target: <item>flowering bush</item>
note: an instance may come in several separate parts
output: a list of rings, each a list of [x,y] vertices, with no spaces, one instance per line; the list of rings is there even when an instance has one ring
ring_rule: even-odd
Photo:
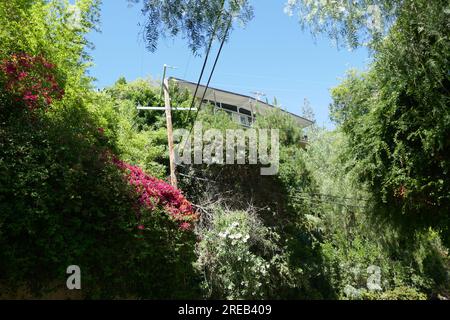
[[[136,207],[137,217],[139,221],[141,217],[141,213],[140,206],[152,210],[159,206],[162,206],[172,219],[177,222],[181,230],[189,230],[192,226],[192,222],[197,219],[197,214],[193,208],[191,203],[182,195],[180,191],[164,181],[148,175],[140,168],[136,166],[133,166],[115,158],[113,158],[114,163],[121,169],[128,171],[127,178],[129,183],[134,186],[139,195],[139,206]],[[143,230],[144,226],[138,224],[138,229]]]
[[[23,53],[13,54],[8,58],[0,62],[0,78],[4,81],[4,90],[12,96],[13,102],[24,103],[28,109],[33,110],[39,107],[49,107],[55,99],[60,100],[64,94],[64,89],[61,88],[55,75],[55,65],[49,62],[42,56],[33,56]]]
[[[279,235],[264,225],[255,214],[249,211],[227,211],[217,208],[212,217],[211,226],[204,230],[200,230],[201,241],[197,244],[197,252],[198,258],[196,266],[205,276],[203,287],[207,298],[220,299],[257,299],[278,297],[275,288],[290,286],[289,282],[291,273],[288,269],[286,256],[282,253],[278,244]]]

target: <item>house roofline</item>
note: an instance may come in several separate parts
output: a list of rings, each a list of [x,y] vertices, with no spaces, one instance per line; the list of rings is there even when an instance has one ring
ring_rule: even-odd
[[[311,125],[315,123],[315,122],[291,112],[280,108],[266,102],[254,98],[250,96],[230,91],[209,86],[208,89],[209,89],[239,96],[245,98],[251,99],[252,100],[263,104],[275,109],[280,109],[280,110],[300,119],[301,119],[307,122]],[[197,83],[196,83],[186,80],[174,77],[170,77],[169,80],[173,80],[188,83],[197,86]],[[201,87],[205,88],[206,86],[200,84],[199,87]]]

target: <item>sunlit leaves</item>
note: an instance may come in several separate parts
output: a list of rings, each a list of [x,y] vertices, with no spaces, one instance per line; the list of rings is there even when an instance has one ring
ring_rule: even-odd
[[[346,46],[349,48],[355,48],[361,45],[370,45],[380,40],[386,32],[396,15],[398,9],[403,1],[377,0],[288,0],[285,6],[285,13],[290,16],[297,15],[302,29],[309,29],[313,35],[324,34],[330,37],[336,46]]]
[[[180,35],[188,41],[189,48],[195,53],[198,54],[200,50],[206,48],[211,37],[222,39],[227,28],[228,21],[233,18],[238,24],[244,25],[253,18],[253,10],[248,0],[142,0],[143,6],[142,10],[146,20],[144,36],[149,50],[153,52],[157,49],[159,39],[163,37],[174,37]],[[132,2],[140,4],[141,0],[128,0]]]

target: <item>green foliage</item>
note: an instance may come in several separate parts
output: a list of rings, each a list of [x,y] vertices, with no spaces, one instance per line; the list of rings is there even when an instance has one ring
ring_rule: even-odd
[[[148,49],[153,52],[157,49],[158,41],[160,37],[167,36],[175,37],[181,33],[188,41],[189,46],[193,53],[197,53],[201,49],[206,49],[208,43],[211,37],[222,39],[227,28],[228,21],[233,17],[239,21],[243,25],[253,18],[253,10],[248,0],[215,0],[205,1],[193,0],[172,1],[150,0],[142,0],[143,5],[143,13],[146,17],[145,34]],[[141,0],[127,0],[139,4]]]
[[[289,268],[287,255],[283,254],[279,246],[279,235],[263,225],[262,221],[253,213],[249,211],[228,211],[218,208],[214,211],[210,227],[201,231],[202,238],[197,248],[198,256],[198,261],[196,265],[204,275],[203,287],[208,298],[231,299],[250,299],[275,298],[283,286],[289,286],[296,282],[295,278],[301,276],[301,268],[293,272]]]
[[[213,200],[217,200],[236,211],[213,209],[213,228],[196,230],[206,242],[200,251],[201,263],[207,270],[226,270],[226,275],[215,271],[211,278],[206,277],[206,288],[212,297],[240,297],[255,298],[249,290],[255,288],[239,286],[238,280],[246,282],[241,278],[245,272],[240,263],[225,258],[233,252],[236,261],[252,261],[251,266],[258,265],[256,257],[248,258],[248,244],[235,241],[235,245],[243,245],[237,249],[228,240],[220,237],[233,222],[216,229],[216,216],[222,216],[226,219],[239,215],[246,219],[248,224],[253,225],[254,215],[262,222],[265,228],[272,228],[278,240],[272,244],[277,246],[277,256],[264,260],[272,263],[270,268],[272,272],[265,283],[261,284],[260,291],[255,291],[257,297],[282,298],[329,298],[334,296],[322,267],[323,263],[317,237],[317,229],[307,217],[312,217],[311,205],[306,197],[298,197],[299,193],[308,194],[317,188],[305,163],[305,151],[302,147],[302,131],[292,118],[279,110],[274,110],[263,115],[259,115],[255,127],[263,129],[280,129],[280,163],[278,175],[270,176],[260,176],[260,165],[238,165],[228,166],[206,165],[192,165],[189,174],[203,177],[211,181],[220,177],[220,184],[194,180],[183,181],[183,189],[192,192],[190,196],[202,203],[204,197],[212,194]],[[198,117],[203,122],[203,129],[215,128],[223,132],[228,129],[244,129],[232,121],[225,112],[214,112],[205,108]],[[214,255],[224,256],[219,259],[209,259],[211,251],[220,248],[220,252],[214,251]],[[249,214],[249,204],[259,208],[257,214]],[[228,293],[228,285],[232,288]],[[249,249],[255,254],[254,248]],[[233,195],[228,198],[227,193]]]
[[[391,290],[381,293],[371,292],[367,292],[362,294],[362,298],[366,300],[426,300],[426,295],[412,288],[406,287],[396,287],[395,289]]]
[[[123,179],[123,174],[104,160],[105,142],[93,123],[87,123],[88,117],[77,109],[56,115],[42,123],[30,125],[24,132],[23,118],[3,129],[1,136],[2,146],[0,160],[2,172],[0,197],[2,230],[0,244],[2,251],[0,268],[3,280],[12,287],[24,284],[36,290],[36,294],[46,292],[50,282],[65,283],[65,268],[71,264],[81,265],[83,272],[83,294],[89,297],[143,297],[147,298],[196,297],[195,284],[191,278],[196,276],[191,267],[195,239],[190,235],[181,232],[159,212],[148,212],[143,220],[146,226],[142,234],[137,234],[135,214],[132,209],[135,196]]]
[[[306,167],[315,185],[312,193],[303,194],[303,197],[310,207],[311,212],[307,216],[308,223],[317,233],[316,238],[321,249],[322,264],[330,284],[338,297],[349,299],[360,299],[393,297],[390,293],[398,288],[408,288],[408,292],[416,292],[421,293],[410,298],[434,297],[448,290],[448,252],[440,241],[439,235],[432,231],[416,232],[414,236],[406,235],[389,221],[381,221],[373,217],[373,201],[370,187],[359,179],[359,170],[364,170],[360,163],[348,154],[350,145],[354,143],[355,135],[351,141],[345,132],[347,126],[353,122],[357,125],[354,114],[359,114],[359,109],[348,109],[338,115],[345,119],[340,130],[329,132],[319,128],[311,130],[310,143],[304,156]],[[373,273],[367,272],[371,266],[380,268],[380,290],[369,290]],[[346,91],[350,86],[355,94],[348,96],[356,101],[365,95],[365,91],[357,90],[353,78],[349,78],[347,87],[338,88]]]
[[[303,133],[301,128],[299,127],[294,118],[288,115],[280,109],[275,108],[262,115],[257,117],[255,127],[263,129],[278,129],[280,137],[280,144],[284,146],[294,146],[299,147],[303,137]]]
[[[296,12],[302,29],[310,29],[311,33],[315,36],[319,34],[325,34],[332,39],[337,46],[341,46],[345,45],[350,48],[355,48],[361,45],[366,45],[373,46],[382,40],[388,29],[407,3],[412,4],[413,0],[400,1],[382,0],[328,1],[296,0],[289,0],[286,4],[285,9],[285,13],[291,16]]]
[[[190,282],[195,275],[191,267],[195,239],[191,235],[183,234],[169,220],[159,217],[164,215],[157,212],[148,212],[145,218],[146,230],[138,235],[133,207],[135,195],[125,181],[122,173],[110,163],[107,156],[111,143],[97,128],[102,120],[95,119],[83,106],[63,108],[49,114],[17,115],[2,123],[0,134],[0,167],[3,174],[0,179],[0,251],[0,282],[12,290],[23,285],[33,290],[35,296],[55,289],[48,286],[56,281],[63,289],[66,277],[65,269],[68,265],[77,264],[83,269],[83,296],[109,298],[129,296],[151,298],[192,297],[196,296],[195,283]]]
[[[396,22],[386,40],[378,46],[372,69],[365,75],[350,74],[346,81],[339,87],[333,90],[334,101],[332,111],[336,120],[340,123],[345,134],[349,136],[348,158],[361,180],[366,182],[375,198],[379,213],[392,220],[411,232],[413,228],[431,226],[442,231],[444,237],[448,237],[449,221],[450,190],[447,177],[450,163],[448,155],[450,121],[448,87],[449,82],[448,65],[450,43],[448,36],[449,7],[446,1],[417,1],[413,3],[406,1]]]
[[[88,58],[84,52],[86,43],[84,35],[93,26],[97,6],[96,2],[81,0],[74,6],[65,1],[9,1],[0,3],[1,40],[0,55],[1,59],[17,52],[43,56],[54,64],[57,72],[65,77],[65,97],[46,112],[41,107],[25,113],[19,108],[0,115],[0,264],[0,284],[3,296],[14,297],[15,293],[23,289],[30,291],[31,297],[38,297],[59,289],[65,290],[67,266],[77,264],[82,270],[82,296],[86,298],[194,298],[198,296],[196,275],[192,267],[195,239],[192,233],[181,232],[159,209],[146,212],[141,218],[145,223],[145,230],[138,230],[134,207],[137,195],[125,180],[124,175],[110,160],[111,152],[121,152],[130,158],[140,156],[135,149],[148,140],[133,129],[124,106],[116,113],[114,101],[105,93],[95,93],[90,90],[89,78],[85,74]],[[3,81],[0,85],[0,107],[3,111],[9,99]],[[136,141],[129,149],[125,149],[127,134]],[[149,169],[155,156],[143,160]],[[151,95],[147,93],[141,94],[143,99]]]
[[[42,56],[55,65],[59,71],[65,75],[66,81],[65,100],[73,100],[80,99],[80,94],[90,86],[85,71],[89,64],[90,59],[86,51],[89,44],[85,36],[91,29],[95,28],[98,22],[99,4],[97,0],[82,0],[71,6],[67,0],[34,1],[26,0],[14,0],[10,1],[3,1],[0,5],[0,23],[2,27],[0,31],[0,60],[14,53],[25,53],[35,56]]]
[[[448,285],[448,254],[437,233],[432,231],[416,232],[413,237],[406,235],[389,221],[381,221],[373,218],[373,203],[368,186],[359,182],[357,170],[352,170],[341,165],[346,163],[351,168],[353,163],[345,159],[349,142],[341,131],[329,132],[319,130],[317,136],[313,137],[306,156],[306,164],[312,175],[313,180],[317,183],[317,195],[309,195],[309,202],[312,207],[312,216],[308,218],[319,234],[322,262],[330,283],[337,296],[347,299],[386,299],[392,296],[391,291],[395,292],[399,288],[408,288],[409,292],[417,292],[421,295],[434,296]],[[379,268],[379,279],[373,271]]]
[[[260,165],[196,165],[177,168],[179,172],[204,179],[179,179],[183,192],[200,205],[208,199],[195,233],[180,231],[159,208],[143,210],[137,227],[135,206],[137,195],[110,160],[112,153],[158,178],[167,177],[168,159],[164,111],[137,111],[136,106],[163,106],[159,85],[145,80],[128,82],[123,78],[101,92],[94,92],[86,72],[90,59],[86,52],[89,45],[84,36],[98,23],[98,1],[82,0],[73,5],[63,0],[16,0],[0,2],[0,60],[5,61],[15,55],[41,56],[56,66],[52,70],[64,86],[65,98],[54,102],[47,113],[42,107],[24,112],[11,108],[11,93],[6,90],[6,78],[0,79],[0,108],[12,110],[0,115],[0,286],[14,292],[23,286],[32,290],[34,298],[65,285],[67,266],[75,263],[82,268],[83,296],[87,298],[224,298],[231,299],[292,298],[393,299],[420,299],[444,296],[450,291],[448,243],[450,191],[447,177],[450,163],[448,156],[450,120],[448,94],[449,10],[447,1],[379,1],[331,2],[289,1],[289,8],[301,10],[303,22],[312,23],[314,32],[327,32],[336,39],[343,36],[351,47],[360,44],[359,35],[366,36],[375,52],[374,61],[370,71],[362,74],[352,71],[341,85],[333,90],[332,117],[340,127],[330,133],[315,126],[307,130],[311,142],[305,146],[302,140],[304,132],[291,117],[277,109],[257,117],[255,128],[280,130],[280,166],[275,176],[260,176]],[[194,53],[205,46],[210,36],[222,2],[214,0],[200,6],[197,1],[174,2],[144,1],[149,48],[155,49],[159,35],[184,33]],[[243,129],[226,114],[205,104],[197,117],[204,131],[212,128],[224,133],[229,129]],[[252,18],[248,2],[225,1],[228,14],[237,14],[244,23]],[[380,4],[384,24],[383,30],[365,26],[369,5]],[[170,86],[172,106],[190,107],[192,97],[175,86]],[[195,113],[173,112],[174,127],[189,129]],[[222,19],[215,37],[222,37],[227,16]],[[388,37],[381,38],[394,17]]]
[[[124,79],[118,80],[115,85],[98,94],[98,98],[93,106],[104,117],[114,120],[105,122],[110,126],[108,130],[114,132],[117,150],[123,160],[134,165],[138,165],[146,171],[159,178],[165,178],[167,174],[168,163],[167,136],[165,128],[165,118],[164,111],[158,111],[136,110],[137,106],[158,106],[162,103],[158,96],[157,88],[148,81],[141,79],[128,83]]]

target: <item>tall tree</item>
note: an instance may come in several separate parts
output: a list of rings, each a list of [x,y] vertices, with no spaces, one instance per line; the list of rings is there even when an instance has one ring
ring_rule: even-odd
[[[332,115],[350,139],[349,155],[361,179],[368,182],[382,213],[388,213],[390,218],[413,227],[421,225],[426,227],[431,226],[444,231],[449,239],[450,186],[448,177],[450,170],[450,94],[450,74],[448,70],[450,63],[450,3],[446,0],[417,0],[404,2],[399,15],[387,38],[378,45],[371,71],[363,76],[352,73],[342,85],[333,91],[334,102],[332,108]]]

